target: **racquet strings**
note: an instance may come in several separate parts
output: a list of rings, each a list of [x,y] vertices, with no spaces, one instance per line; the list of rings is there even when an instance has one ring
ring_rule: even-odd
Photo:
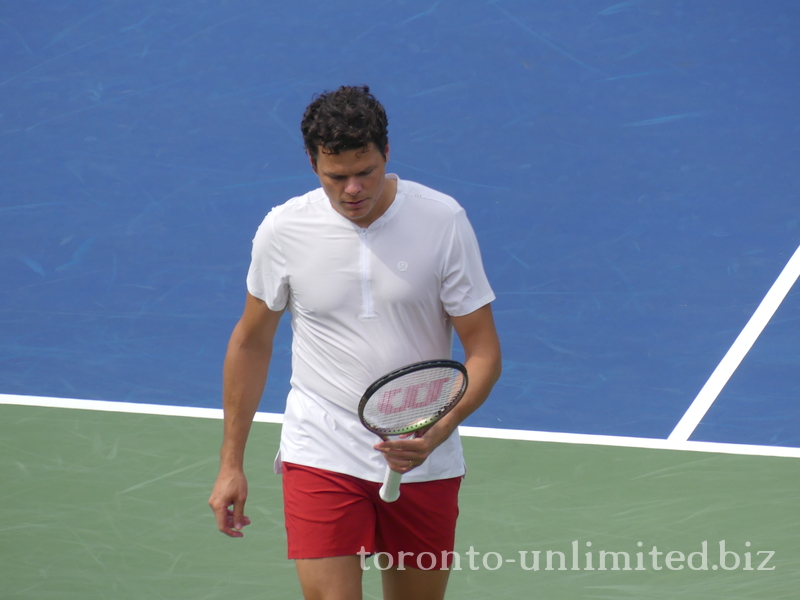
[[[465,386],[465,375],[457,369],[445,366],[422,369],[405,374],[388,382],[376,390],[368,400],[363,409],[363,420],[370,429],[385,435],[394,435],[411,431],[424,426],[448,409],[451,404],[459,398]]]

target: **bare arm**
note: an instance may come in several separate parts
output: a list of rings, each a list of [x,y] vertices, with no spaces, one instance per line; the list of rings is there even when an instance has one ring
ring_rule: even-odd
[[[241,528],[250,522],[243,512],[247,494],[247,483],[243,468],[245,447],[253,419],[265,387],[274,337],[283,311],[271,311],[264,302],[248,293],[243,314],[233,331],[228,346],[223,369],[223,401],[224,417],[223,440],[220,456],[220,470],[208,503],[214,511],[219,530],[232,537],[242,537]]]
[[[501,372],[501,351],[490,305],[486,305],[472,313],[459,317],[452,317],[453,325],[465,351],[465,363],[469,379],[469,386],[464,396],[454,409],[418,438],[395,440],[379,443],[375,447],[383,452],[391,468],[402,473],[406,472],[424,462],[433,450],[446,440],[465,419],[482,405],[489,395]]]

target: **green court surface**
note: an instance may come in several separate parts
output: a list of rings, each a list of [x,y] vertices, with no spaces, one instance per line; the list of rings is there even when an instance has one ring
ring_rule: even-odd
[[[795,459],[468,438],[464,440],[470,470],[462,489],[457,547],[461,568],[452,572],[448,599],[674,599],[796,598],[800,583],[800,461]],[[160,599],[301,599],[292,563],[286,560],[279,477],[270,472],[280,426],[255,423],[248,450],[249,499],[247,512],[253,521],[244,539],[232,540],[218,533],[206,501],[215,476],[221,424],[218,420],[0,405],[0,598]],[[370,560],[365,575],[365,598],[379,598],[378,571]],[[539,570],[524,570],[533,566],[538,551]],[[724,564],[720,558],[720,543],[725,543]]]

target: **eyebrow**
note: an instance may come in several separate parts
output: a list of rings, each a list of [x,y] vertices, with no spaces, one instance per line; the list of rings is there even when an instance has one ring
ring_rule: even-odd
[[[363,175],[367,174],[377,168],[373,165],[360,171],[355,174],[356,176]],[[333,178],[342,178],[347,177],[347,175],[343,175],[336,173],[331,173],[323,170],[322,172],[327,176]]]

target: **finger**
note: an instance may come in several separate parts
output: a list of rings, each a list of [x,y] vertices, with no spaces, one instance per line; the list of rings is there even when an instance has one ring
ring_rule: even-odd
[[[406,473],[416,468],[425,462],[425,457],[421,457],[415,456],[398,458],[396,457],[388,457],[387,455],[386,460],[389,468],[400,473]]]
[[[227,514],[226,507],[222,505],[212,496],[208,503],[214,514],[217,525],[219,530],[221,531],[225,528],[227,519]]]
[[[236,522],[233,509],[226,509],[226,520],[225,527],[221,531],[227,535],[234,537],[243,537],[244,533],[240,530],[251,524],[251,520],[245,514],[239,523]]]
[[[374,448],[381,452],[385,457],[400,460],[425,460],[431,451],[426,442],[421,439],[413,439],[411,440],[391,442],[385,445],[378,445]]]
[[[242,497],[242,499],[234,503],[233,508],[233,527],[238,533],[246,525],[245,521],[244,508],[245,501]]]
[[[414,438],[418,438],[422,437],[430,430],[432,426],[428,426],[414,432],[413,436]]]
[[[375,445],[374,448],[380,451],[413,451],[423,447],[426,442],[420,438],[410,438],[406,439],[401,439],[384,442]]]
[[[213,508],[219,531],[231,537],[241,537],[244,535],[233,528],[232,511],[224,506],[211,507]]]
[[[400,459],[413,459],[416,457],[427,456],[426,446],[419,444],[408,444],[389,447],[377,448],[384,456]]]
[[[214,513],[217,526],[219,531],[230,537],[244,537],[240,530],[241,526],[237,528],[234,517],[234,512],[230,507],[220,503],[213,498],[208,502]],[[246,525],[250,524],[250,519],[244,515],[240,523],[242,527]]]
[[[235,523],[234,515],[234,511],[228,508],[228,523],[233,527]],[[243,527],[251,524],[251,519],[244,514],[240,523]]]

